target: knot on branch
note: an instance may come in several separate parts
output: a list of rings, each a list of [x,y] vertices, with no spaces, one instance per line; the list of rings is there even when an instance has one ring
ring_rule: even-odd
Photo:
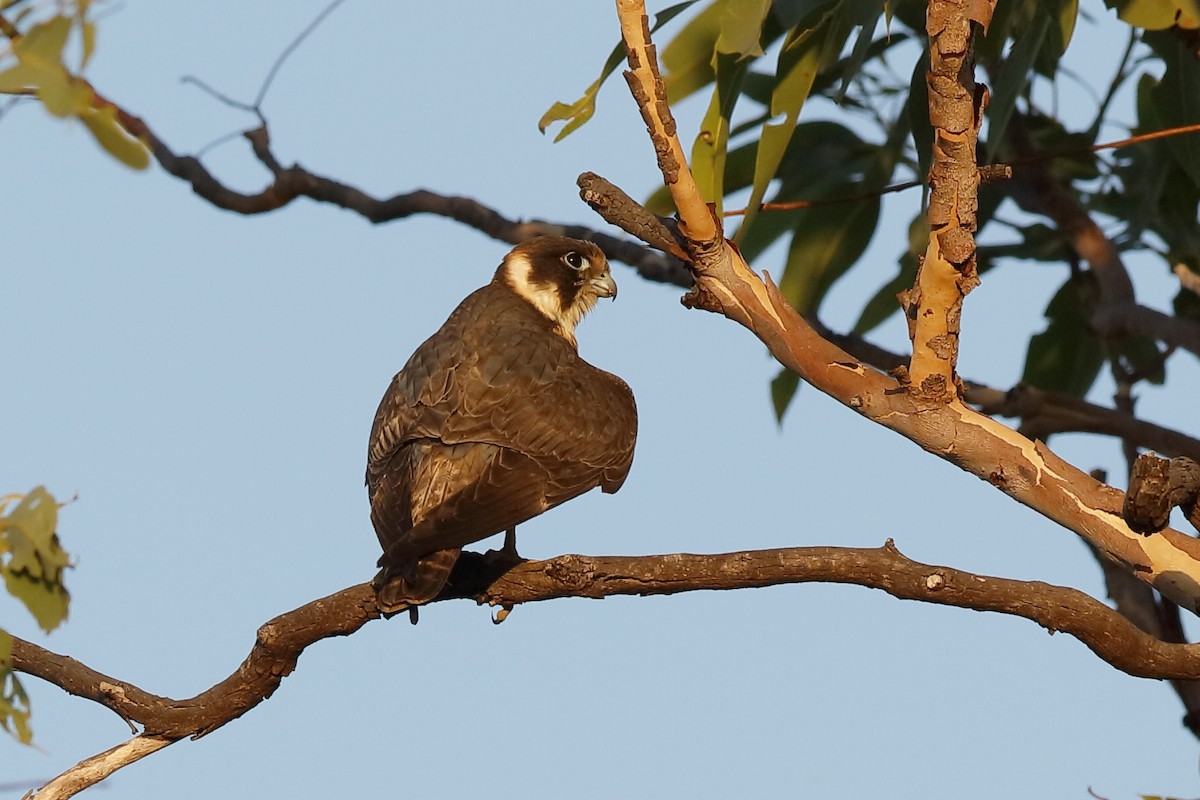
[[[1200,528],[1200,464],[1188,457],[1179,457],[1168,460],[1150,452],[1138,456],[1131,473],[1129,485],[1121,513],[1130,528],[1137,532],[1147,535],[1163,530],[1168,524],[1171,511],[1176,506],[1180,507],[1193,525]]]
[[[571,591],[579,591],[594,582],[596,577],[596,566],[593,560],[584,556],[574,555],[565,555],[546,562],[543,571],[547,577]]]

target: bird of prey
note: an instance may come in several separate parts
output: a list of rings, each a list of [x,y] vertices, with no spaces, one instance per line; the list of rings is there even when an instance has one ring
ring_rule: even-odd
[[[377,411],[370,436],[366,477],[373,525],[384,552],[375,584],[380,608],[386,612],[415,607],[436,597],[444,586],[463,546],[505,531],[507,551],[512,547],[515,526],[599,485],[605,494],[619,490],[631,466],[638,421],[633,393],[624,381],[584,361],[577,353],[575,326],[601,297],[616,298],[617,290],[603,252],[591,242],[559,237],[541,237],[520,244],[505,256],[492,281],[465,298],[440,329],[417,349],[391,383]]]

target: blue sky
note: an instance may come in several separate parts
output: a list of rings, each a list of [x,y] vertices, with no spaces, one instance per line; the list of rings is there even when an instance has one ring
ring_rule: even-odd
[[[30,103],[0,119],[5,254],[0,272],[0,336],[6,356],[0,493],[44,485],[65,500],[59,533],[75,559],[71,621],[46,638],[8,597],[0,598],[0,625],[157,694],[189,697],[225,677],[244,658],[262,621],[371,576],[377,552],[362,484],[366,440],[375,407],[395,370],[467,293],[488,280],[507,247],[452,222],[424,217],[374,227],[351,213],[305,201],[264,217],[245,218],[212,209],[158,169],[135,174],[100,153],[81,127],[52,119]],[[182,742],[110,778],[105,796],[124,799],[350,795],[544,797],[909,796],[990,798],[1197,793],[1196,741],[1177,724],[1183,711],[1168,685],[1120,675],[1075,641],[1021,620],[904,602],[857,587],[802,586],[660,598],[558,601],[517,608],[501,627],[469,602],[437,604],[414,629],[400,618],[312,647],[272,699],[199,742]],[[795,545],[877,546],[890,537],[912,559],[1102,592],[1098,568],[1073,535],[806,387],[779,428],[772,417],[766,385],[777,369],[758,342],[731,321],[680,307],[677,289],[646,283],[618,264],[619,301],[601,306],[578,330],[584,357],[628,380],[638,398],[641,430],[635,467],[619,495],[589,494],[521,527],[523,555],[713,552]],[[284,67],[265,104],[278,156],[381,195],[423,187],[477,198],[508,215],[604,225],[576,198],[575,175],[592,169],[640,197],[655,187],[653,151],[619,79],[604,90],[595,120],[557,146],[534,126],[550,102],[574,99],[592,79],[618,34],[610,3],[428,4],[351,0]],[[193,152],[254,120],[179,82],[191,74],[233,96],[250,99],[276,56],[324,2],[197,3],[129,0],[104,19],[90,77],[100,91],[141,116],[178,152]],[[1018,264],[991,273],[967,302],[961,372],[1005,388],[1020,378],[1023,343],[1067,267]],[[37,749],[0,739],[0,783],[47,777],[128,737],[126,724],[106,710],[30,678]],[[828,323],[845,328],[856,318],[858,299],[890,277],[916,195],[891,196],[880,242],[829,299]],[[1146,392],[1140,407],[1149,418],[1191,431],[1200,372],[1186,354],[1172,360],[1174,392]],[[266,177],[237,141],[208,151],[204,161],[229,184],[250,191]],[[1062,436],[1053,447],[1083,468],[1121,466],[1115,444]],[[1153,262],[1137,264],[1142,300],[1164,308],[1171,288]],[[1073,51],[1119,50],[1121,40],[1107,27]],[[694,132],[703,105],[679,108],[680,129]],[[902,326],[890,324],[877,340],[903,348]]]

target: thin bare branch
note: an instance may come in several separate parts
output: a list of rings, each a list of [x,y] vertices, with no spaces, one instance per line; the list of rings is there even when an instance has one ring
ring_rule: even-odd
[[[175,740],[151,736],[136,736],[124,743],[82,761],[39,788],[25,794],[23,800],[64,800],[100,782],[116,771],[172,744]]]
[[[301,32],[280,54],[272,65],[257,94],[252,107],[257,112],[261,114],[261,106],[274,80],[285,62],[294,52],[337,8],[343,4],[346,0],[333,0],[319,12],[316,16]]]
[[[1137,304],[1132,281],[1117,248],[1066,187],[1041,163],[1034,163],[1016,170],[1014,180],[1009,184],[1012,198],[1025,210],[1045,216],[1052,220],[1077,254],[1087,262],[1097,280],[1101,296],[1090,322],[1095,333],[1103,339],[1116,339],[1132,333],[1146,335],[1200,356],[1200,322],[1171,315]],[[1008,136],[1020,155],[1032,154],[1032,145],[1020,115],[1015,113],[1008,129]]]

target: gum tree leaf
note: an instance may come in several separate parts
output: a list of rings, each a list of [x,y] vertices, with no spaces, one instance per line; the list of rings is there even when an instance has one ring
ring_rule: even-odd
[[[868,200],[811,207],[801,210],[783,274],[779,282],[779,289],[792,306],[801,313],[815,311],[832,285],[858,260],[873,236],[878,221],[880,202],[878,197]]]
[[[725,192],[724,184],[725,180],[727,147],[730,134],[730,119],[735,105],[740,96],[740,84],[749,63],[733,54],[717,53],[714,57],[716,64],[713,94],[699,133],[693,145],[691,163],[697,185],[707,202],[714,203],[719,214]]]
[[[712,82],[715,76],[713,58],[717,42],[721,34],[721,21],[729,0],[716,0],[689,21],[667,45],[659,51],[661,64],[664,69],[664,84],[667,92],[668,102],[674,104]]]
[[[765,196],[769,184],[775,177],[797,124],[800,111],[811,90],[819,66],[823,43],[822,34],[811,29],[799,34],[793,31],[785,42],[779,58],[778,72],[779,78],[772,95],[770,112],[772,116],[784,115],[784,120],[777,124],[764,123],[757,152],[753,188],[747,204],[747,213],[737,235],[739,241],[752,224],[758,207]]]
[[[770,394],[777,423],[782,424],[784,415],[800,386],[801,382],[800,375],[784,367],[770,383]]]
[[[896,276],[878,290],[865,306],[853,328],[855,334],[864,335],[872,330],[901,309],[897,297],[898,293],[913,286],[919,264],[919,257],[926,249],[928,233],[928,217],[923,211],[915,216],[908,229],[909,248],[899,259],[900,269]]]
[[[1082,398],[1092,386],[1105,360],[1105,354],[1102,345],[1091,333],[1089,321],[1098,290],[1093,275],[1082,273],[1067,280],[1050,301],[1045,313],[1049,324],[1044,331],[1033,336],[1029,343],[1022,382],[1043,389],[1063,392]]]
[[[126,165],[135,169],[146,169],[151,161],[148,150],[140,140],[130,136],[118,121],[115,109],[109,105],[98,108],[89,107],[86,112],[79,114],[80,118],[96,140],[106,151]]]
[[[12,668],[11,654],[12,638],[6,631],[0,628],[0,726],[22,744],[30,744],[32,740],[32,731],[30,725],[30,706],[28,697]]]
[[[1193,29],[1200,27],[1200,0],[1106,0],[1106,5],[1117,9],[1119,18],[1132,26],[1152,30],[1163,30],[1178,24],[1180,28]]]
[[[9,592],[24,603],[43,630],[49,632],[67,618],[69,595],[63,582],[64,573],[69,564],[68,554],[61,548],[56,533],[58,505],[53,497],[41,486],[21,498],[12,511],[0,518],[0,550],[5,556],[0,562],[0,571]]]
[[[556,122],[566,122],[565,126],[555,137],[554,141],[558,142],[585,124],[595,113],[596,98],[602,85],[625,59],[624,45],[618,43],[610,53],[603,66],[599,78],[586,88],[582,96],[573,103],[555,102],[545,113],[538,122],[538,130],[544,134],[548,127]],[[697,0],[690,0],[670,7],[657,14],[651,32],[655,32],[684,10],[694,4]]]
[[[721,17],[721,30],[715,45],[715,52],[720,53],[755,57],[763,55],[760,40],[763,23],[771,8],[771,0],[728,0]]]

